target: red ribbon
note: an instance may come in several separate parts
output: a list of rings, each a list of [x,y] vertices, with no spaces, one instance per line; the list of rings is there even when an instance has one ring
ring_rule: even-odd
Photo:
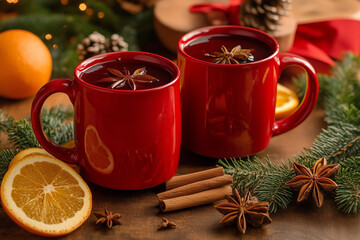
[[[293,46],[289,52],[297,54],[306,58],[311,61],[320,72],[327,72],[330,66],[335,65],[333,59],[339,60],[345,52],[352,52],[356,55],[360,55],[360,21],[352,19],[330,19],[332,20],[302,24],[298,25]],[[190,8],[190,12],[199,12],[206,13],[216,11],[224,12],[227,15],[230,25],[240,25],[239,14],[239,8],[242,3],[241,0],[230,0],[228,5],[219,3],[205,4],[201,4],[195,5]]]
[[[330,65],[335,65],[333,59],[339,60],[345,52],[352,52],[356,55],[360,55],[360,21],[352,19],[333,19],[331,20],[302,24],[298,25],[293,46],[290,52]]]
[[[190,7],[189,10],[190,12],[199,13],[206,13],[220,11],[218,12],[223,12],[227,15],[229,22],[230,25],[239,25],[240,23],[239,12],[239,8],[242,3],[242,0],[229,0],[229,4],[228,5],[220,3],[219,3],[197,4]]]

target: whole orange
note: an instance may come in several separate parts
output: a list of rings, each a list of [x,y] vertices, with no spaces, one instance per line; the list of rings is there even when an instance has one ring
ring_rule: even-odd
[[[0,96],[12,99],[20,99],[29,97],[35,95],[40,88],[50,79],[52,68],[52,60],[50,52],[46,46],[39,37],[28,31],[15,29],[13,30],[8,30],[0,33]]]

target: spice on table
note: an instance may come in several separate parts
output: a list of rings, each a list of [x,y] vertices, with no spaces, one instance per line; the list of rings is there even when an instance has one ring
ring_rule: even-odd
[[[252,197],[250,192],[247,192],[243,198],[241,197],[236,189],[233,189],[233,196],[227,195],[228,202],[219,204],[214,206],[216,210],[225,215],[220,222],[221,223],[236,221],[238,230],[243,234],[246,232],[247,224],[248,223],[254,227],[260,227],[263,225],[271,223],[272,221],[269,215],[269,202],[259,202],[256,197]]]
[[[240,45],[235,46],[237,47],[232,48],[230,52],[229,52],[227,48],[223,45],[221,49],[222,52],[214,52],[213,54],[205,53],[205,56],[214,58],[214,62],[216,63],[223,64],[240,64],[254,61],[254,57],[251,53],[256,50],[252,49],[242,49]]]
[[[157,231],[168,229],[172,229],[176,228],[176,224],[174,222],[167,220],[169,219],[163,218],[162,217],[162,222],[160,226],[158,227]]]
[[[233,181],[232,176],[228,175],[221,175],[223,176],[219,176],[201,181],[196,181],[198,182],[191,183],[163,192],[159,193],[157,196],[159,200],[161,200],[188,195],[207,190],[221,187],[227,185],[232,184]]]
[[[95,224],[102,223],[106,223],[106,225],[108,228],[112,228],[112,226],[117,225],[121,225],[121,223],[119,219],[120,217],[121,219],[122,215],[118,213],[114,213],[114,214],[106,209],[105,210],[104,212],[94,212],[94,214],[98,219]]]
[[[300,202],[308,198],[311,192],[317,207],[321,207],[323,203],[324,197],[323,191],[331,191],[337,188],[338,186],[331,178],[335,176],[340,168],[340,164],[327,165],[327,162],[325,158],[321,158],[315,163],[312,171],[307,167],[303,165],[293,162],[294,171],[298,175],[286,183],[285,185],[290,187],[295,190],[299,190],[299,194],[296,202]]]
[[[192,194],[168,199],[160,200],[160,210],[164,212],[176,211],[177,210],[208,204],[224,199],[225,199],[226,195],[231,193],[231,188],[230,184],[225,186],[221,187],[200,192]]]
[[[164,212],[174,211],[191,207],[193,207],[211,203],[224,199],[227,194],[231,194],[232,190],[230,185],[233,181],[232,176],[228,175],[224,175],[224,169],[221,167],[211,169],[179,176],[175,176],[166,182],[166,191],[158,194],[157,196],[160,203],[160,210]]]
[[[166,187],[166,190],[169,190],[182,186],[199,181],[200,181],[224,175],[224,171],[223,167],[216,167],[218,168],[214,168],[206,170],[188,174],[176,176],[173,177],[165,183]]]

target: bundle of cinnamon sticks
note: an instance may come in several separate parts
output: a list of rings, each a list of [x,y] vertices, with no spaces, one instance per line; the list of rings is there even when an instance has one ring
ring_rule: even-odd
[[[166,191],[158,194],[157,196],[160,202],[160,208],[163,212],[167,212],[212,203],[225,198],[227,194],[231,194],[232,190],[231,185],[233,180],[231,175],[224,175],[224,171],[222,167],[212,169],[198,172],[185,175],[175,176],[165,183]]]

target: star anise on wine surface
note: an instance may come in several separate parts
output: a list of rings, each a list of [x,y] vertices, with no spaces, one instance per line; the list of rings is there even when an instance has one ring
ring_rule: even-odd
[[[130,71],[125,68],[124,68],[123,72],[119,71],[119,70],[111,68],[107,68],[107,70],[109,77],[104,78],[96,82],[99,83],[111,83],[110,88],[115,89],[119,89],[127,85],[133,90],[136,90],[137,87],[136,84],[144,84],[151,83],[155,81],[159,81],[158,79],[150,75],[146,75],[146,69],[147,68],[143,67],[134,71],[133,74],[130,74]]]
[[[105,223],[108,228],[112,228],[112,226],[117,225],[121,225],[121,223],[119,219],[122,215],[118,213],[112,213],[112,212],[105,209],[105,211],[103,212],[94,212],[94,214],[98,219],[95,223],[95,224],[102,223],[104,224]]]
[[[167,220],[169,219],[163,218],[162,217],[162,222],[160,226],[158,227],[157,231],[158,231],[166,229],[176,228],[176,224],[174,222]]]
[[[244,197],[241,197],[236,189],[233,189],[233,196],[227,195],[228,202],[219,204],[214,206],[216,210],[225,215],[219,223],[224,223],[236,221],[238,230],[244,234],[246,231],[247,223],[255,227],[260,227],[263,225],[271,223],[271,219],[269,215],[269,202],[259,202],[256,197],[252,197],[250,192],[247,192]]]
[[[254,57],[251,53],[256,50],[252,49],[242,49],[240,45],[235,46],[237,47],[232,48],[230,52],[229,52],[227,48],[223,45],[221,48],[221,52],[214,52],[213,54],[205,53],[205,56],[214,58],[214,62],[216,63],[223,64],[239,64],[254,61]]]
[[[295,190],[299,190],[299,194],[296,202],[300,202],[308,198],[311,192],[317,207],[321,207],[323,203],[324,197],[323,191],[330,191],[334,190],[338,186],[331,178],[335,176],[340,168],[340,164],[327,165],[327,162],[325,158],[321,158],[315,163],[312,171],[307,167],[303,165],[299,164],[295,162],[293,164],[294,170],[297,176],[290,180],[285,185],[290,187]]]

